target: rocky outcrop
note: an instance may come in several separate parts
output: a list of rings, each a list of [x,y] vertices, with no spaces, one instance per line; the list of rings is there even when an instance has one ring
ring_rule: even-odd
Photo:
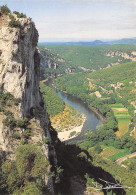
[[[0,54],[1,52],[0,59],[0,83],[2,88],[4,92],[8,91],[9,92],[16,98],[22,98],[22,112],[25,114],[29,114],[31,109],[36,107],[40,104],[41,98],[39,92],[39,77],[40,72],[39,68],[40,60],[39,53],[36,47],[38,39],[38,33],[33,22],[32,23],[31,19],[26,18],[22,18],[24,19],[19,19],[21,24],[21,28],[11,28],[6,25],[1,26],[0,29]]]
[[[57,55],[53,53],[47,48],[42,48],[41,50],[40,48],[41,60],[41,75],[45,75],[44,74],[45,70],[45,68],[48,68],[53,70],[55,71],[51,71],[47,70],[46,73],[47,75],[48,71],[49,71],[48,77],[49,75],[52,76],[56,76],[56,74],[62,74],[67,73],[65,74],[71,73],[75,71],[75,69],[69,65],[68,64],[63,58],[61,58]],[[44,76],[43,77],[43,79],[45,79]],[[59,69],[59,71],[56,70]]]
[[[134,51],[130,52],[132,53],[130,54],[124,52],[118,51],[108,51],[110,52],[106,52],[105,55],[105,56],[109,57],[113,57],[112,58],[116,56],[121,57],[124,59],[133,60],[131,61],[136,61],[136,57],[135,56],[136,52]]]
[[[39,90],[40,70],[40,57],[39,52],[37,48],[38,37],[38,33],[33,22],[32,22],[30,18],[19,18],[20,24],[21,24],[19,28],[11,28],[8,24],[10,20],[9,16],[4,15],[0,17],[0,78],[0,86],[3,92],[9,92],[16,98],[20,98],[21,102],[20,106],[16,108],[15,112],[18,112],[18,118],[35,115],[35,120],[30,122],[32,125],[33,134],[28,141],[33,144],[39,142],[43,144],[42,145],[42,151],[43,155],[49,159],[50,154],[54,160],[54,163],[56,163],[56,156],[55,151],[50,134],[50,123],[49,118],[44,105],[42,97]],[[0,147],[4,152],[12,154],[8,156],[9,161],[10,160],[14,159],[15,153],[16,148],[19,146],[19,142],[14,143],[7,138],[10,133],[10,129],[4,129],[2,122],[2,116],[0,112],[0,140],[1,144]],[[46,135],[49,138],[50,150],[47,144],[41,142]],[[50,185],[53,192],[53,185],[52,180],[48,180],[46,177],[46,183]],[[21,134],[23,131],[23,129],[16,129]],[[16,17],[16,15],[13,16]]]
[[[46,68],[50,68],[51,70],[51,68],[56,70],[58,67],[58,63],[56,62],[61,62],[63,63],[66,62],[62,59],[51,53],[50,50],[49,50],[46,48],[44,48],[44,49],[40,51],[41,57],[41,67]]]

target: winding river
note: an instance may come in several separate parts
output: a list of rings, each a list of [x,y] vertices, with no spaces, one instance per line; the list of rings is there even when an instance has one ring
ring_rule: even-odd
[[[76,110],[80,113],[85,115],[86,117],[86,119],[82,128],[82,133],[80,134],[75,138],[71,139],[72,140],[79,140],[83,139],[83,134],[85,130],[96,130],[102,123],[102,121],[97,114],[90,109],[87,104],[86,104],[82,101],[76,97],[73,96],[69,94],[64,93],[52,87],[52,83],[53,82],[49,81],[45,83],[47,84],[45,85],[47,85],[53,88],[58,94],[65,102]]]
[[[87,129],[92,130],[96,130],[98,126],[100,126],[102,123],[101,119],[86,105],[88,104],[82,103],[84,102],[78,99],[79,98],[74,97],[71,95],[63,93],[64,92],[57,91],[58,94],[65,102],[76,110],[77,110],[77,112],[84,114],[86,117],[86,121],[85,121],[83,126],[82,131],[89,130]]]

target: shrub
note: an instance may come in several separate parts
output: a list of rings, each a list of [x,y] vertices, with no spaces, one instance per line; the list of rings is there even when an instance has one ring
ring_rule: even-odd
[[[1,10],[2,14],[9,15],[7,14],[11,13],[10,9],[6,6],[8,5],[3,5],[2,7],[1,5]]]
[[[50,143],[49,142],[49,138],[48,137],[44,137],[46,138],[43,138],[43,142],[46,144]]]
[[[27,142],[27,140],[26,139],[22,139],[20,143],[21,145],[25,145]]]
[[[26,18],[26,15],[22,13],[20,13],[16,11],[12,12],[17,15],[18,18]]]
[[[38,146],[42,146],[42,144],[39,140],[36,144]]]
[[[20,139],[21,137],[19,133],[13,133],[15,134],[11,134],[11,137],[15,139]]]
[[[36,148],[38,147],[28,144],[26,145],[22,145],[17,148],[16,157],[16,166],[18,171],[19,177],[20,177],[22,181],[27,180],[34,178],[37,178],[46,174],[47,172],[48,174],[49,163],[47,159],[42,155],[41,151]]]
[[[21,119],[17,121],[17,126],[21,128],[25,128],[28,124],[28,119],[26,118],[22,119]]]
[[[21,25],[20,21],[15,19],[16,18],[12,15],[10,15],[11,22],[10,20],[9,25],[9,26],[13,28],[19,28]]]
[[[102,149],[100,145],[97,145],[94,150],[95,152],[99,154],[100,153],[102,152]]]
[[[30,129],[26,129],[23,133],[23,135],[26,139],[27,138],[30,136]]]
[[[69,138],[74,136],[76,133],[76,131],[74,131],[70,133]]]
[[[4,112],[4,110],[3,106],[0,105],[0,112]]]
[[[21,99],[19,97],[18,99],[14,99],[13,103],[15,104],[13,105],[18,105],[21,101]]]
[[[6,116],[11,117],[13,117],[13,113],[11,111],[5,110],[3,112]]]
[[[10,116],[11,117],[7,116],[7,118],[2,121],[3,124],[8,127],[12,128],[16,126],[16,119],[15,121],[14,117]]]

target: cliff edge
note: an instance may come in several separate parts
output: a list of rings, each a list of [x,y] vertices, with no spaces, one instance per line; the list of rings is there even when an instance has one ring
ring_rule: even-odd
[[[16,99],[20,99],[20,103],[16,105],[11,104],[11,100],[8,104],[10,103],[10,107],[6,104],[4,108],[8,112],[13,116],[8,118],[4,111],[2,112],[0,109],[0,140],[1,144],[0,147],[1,151],[5,153],[6,158],[10,161],[14,161],[16,157],[16,153],[17,147],[21,145],[21,141],[25,139],[28,144],[39,144],[42,155],[49,160],[51,155],[55,164],[56,162],[56,156],[54,146],[53,146],[50,134],[50,123],[48,115],[41,95],[39,90],[40,70],[40,57],[39,52],[37,48],[38,37],[38,33],[35,25],[30,18],[23,17],[19,18],[16,14],[0,14],[0,87],[3,94],[8,92]],[[53,183],[52,179],[45,175],[44,181],[49,187],[52,192],[54,192]],[[11,122],[11,118],[14,119],[15,124],[11,126],[9,123],[9,127],[6,122],[4,124],[3,120]],[[17,25],[9,23],[13,20],[17,21]],[[26,120],[27,124],[20,126],[21,122]],[[48,139],[48,143],[45,142],[45,138]],[[48,174],[50,171],[50,166],[48,169]],[[18,138],[14,136],[12,135],[18,135]]]

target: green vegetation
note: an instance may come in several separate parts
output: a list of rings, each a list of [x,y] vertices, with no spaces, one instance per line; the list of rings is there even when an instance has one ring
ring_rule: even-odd
[[[79,146],[82,150],[80,154],[78,154],[78,158],[83,161],[87,161],[88,157],[85,151],[88,151],[93,159],[93,166],[100,166],[104,170],[108,172],[113,176],[116,177],[116,173],[122,180],[122,183],[126,182],[126,185],[131,185],[135,186],[134,181],[134,177],[133,173],[128,171],[124,174],[126,169],[124,169],[119,166],[114,162],[119,158],[136,151],[136,141],[134,137],[130,136],[130,132],[133,130],[136,123],[136,118],[134,114],[134,108],[131,103],[135,101],[136,89],[135,84],[136,78],[134,74],[136,70],[136,62],[123,63],[129,61],[124,59],[120,56],[121,57],[116,56],[112,57],[104,55],[113,51],[117,51],[120,49],[121,52],[125,52],[132,56],[132,51],[136,50],[136,46],[120,46],[115,45],[113,46],[92,46],[100,51],[93,55],[95,56],[90,57],[89,51],[86,50],[86,52],[81,54],[78,49],[84,50],[88,47],[90,50],[91,46],[46,46],[53,52],[57,54],[71,63],[71,65],[76,67],[74,71],[78,71],[79,66],[87,68],[91,70],[92,68],[97,70],[101,67],[104,68],[109,64],[118,62],[122,65],[117,65],[113,67],[103,70],[98,71],[91,73],[80,73],[65,75],[56,79],[54,83],[56,87],[65,92],[79,98],[90,106],[94,108],[107,119],[103,126],[94,132],[85,133],[85,140],[72,142]],[[87,184],[89,187],[89,181],[97,181],[93,178],[87,175]],[[126,190],[128,194],[135,194],[135,188]],[[96,61],[93,61],[96,55],[97,57]],[[81,61],[83,56],[84,61],[85,62]],[[99,58],[97,55],[99,54]],[[132,174],[133,179],[131,177]],[[132,179],[133,181],[129,181]],[[101,56],[100,54],[101,49]]]
[[[16,20],[14,16],[12,15],[10,15],[10,19],[9,26],[13,28],[19,28],[21,24],[19,20]]]
[[[39,49],[42,55],[44,60],[45,60],[45,64],[43,63],[41,67],[41,79],[49,78],[50,76],[54,75],[56,78],[56,75],[65,74],[67,68],[71,68],[72,69],[71,65],[65,60],[61,58],[56,54],[55,54],[51,51],[43,46],[39,46]]]
[[[94,152],[98,153],[99,154],[103,151],[100,145],[98,145],[94,148]]]
[[[9,15],[7,14],[11,13],[10,9],[6,6],[8,5],[4,5],[0,7],[2,8],[0,10],[2,14]]]
[[[82,121],[83,120],[81,115],[73,108],[69,106],[66,103],[65,106],[64,111],[52,117],[50,117],[51,122],[53,127],[54,127],[56,131],[63,131],[65,128],[65,130],[69,130],[74,127],[80,125],[81,125]]]
[[[91,70],[93,69],[98,70],[101,68],[99,67],[103,68],[108,66],[108,64],[118,63],[122,63],[130,61],[131,60],[124,59],[123,57],[114,55],[113,57],[109,56],[106,56],[106,54],[113,52],[119,51],[120,52],[125,52],[130,55],[131,55],[131,52],[136,50],[136,46],[132,45],[114,45],[94,46],[82,46],[84,45],[79,46],[61,45],[62,46],[55,45],[51,46],[46,46],[47,48],[51,50],[52,53],[57,54],[62,58],[66,60],[71,66],[75,67],[76,71],[82,71],[80,67],[84,67]]]
[[[136,62],[130,62],[132,63],[127,63],[118,65],[104,70],[96,71],[97,72],[87,74],[87,77],[93,80],[91,81],[96,84],[94,85],[100,86],[106,89],[110,90],[114,90],[116,93],[124,98],[122,101],[131,100],[131,101],[135,100],[135,85],[136,77],[134,73],[136,70]]]
[[[88,81],[89,80],[85,79],[84,74],[79,74],[80,73],[76,74],[66,75],[62,77],[56,79],[55,84],[60,90],[65,91],[70,94],[79,98],[85,102],[90,106],[94,108],[105,117],[107,118],[108,122],[105,124],[104,124],[102,128],[106,130],[112,130],[117,131],[117,122],[112,110],[111,109],[108,105],[107,100],[102,100],[97,98],[95,94],[91,95],[90,94],[89,88]]]
[[[9,14],[10,19],[9,26],[12,28],[19,28],[21,24],[19,20],[16,19],[13,14],[15,14],[17,17],[18,18],[26,18],[26,15],[22,13],[20,13],[16,11],[12,12],[14,13],[12,14],[10,10],[7,6],[8,5],[4,5],[0,7],[0,15],[4,14],[7,15]]]
[[[18,18],[26,18],[26,15],[22,13],[20,13],[16,11],[14,11],[13,14],[16,14]]]
[[[8,190],[9,194],[32,194],[36,195],[38,192],[38,194],[42,194],[42,190],[46,187],[43,183],[42,179],[45,175],[48,176],[49,168],[50,166],[48,161],[42,154],[39,148],[33,145],[28,144],[26,145],[22,145],[17,148],[15,161],[10,162],[8,161],[3,161],[2,166],[2,171],[3,177],[2,175],[3,182],[3,186],[1,186],[4,190]]]
[[[125,165],[131,170],[135,172],[136,172],[136,157],[132,158],[131,158],[123,162],[124,166]]]
[[[46,138],[43,138],[43,142],[46,144],[50,143],[49,142],[49,138],[48,137],[44,137]]]
[[[117,118],[118,124],[118,130],[120,131],[116,132],[117,137],[118,136],[121,136],[126,134],[129,130],[129,126],[131,122],[131,116],[129,114],[127,109],[125,108],[124,107],[122,104],[113,104],[109,106],[112,108],[112,109],[116,118]]]
[[[125,150],[121,152],[109,157],[109,159],[114,160],[114,161],[124,156],[129,154],[129,151],[127,150]]]
[[[101,147],[103,150],[101,153],[101,156],[105,158],[113,160],[117,160],[118,159],[113,157],[117,155],[119,155],[120,157],[123,156],[124,156],[131,153],[129,151],[128,149],[118,149],[113,146],[110,146],[110,144],[108,145],[102,144],[104,143],[99,143]]]
[[[70,133],[69,137],[73,137],[76,133],[76,131],[74,131]]]
[[[63,111],[65,107],[65,105],[63,101],[57,94],[53,89],[42,83],[40,85],[40,90],[43,95],[44,100],[46,105],[47,111],[50,116],[54,116],[61,112],[63,112]]]

